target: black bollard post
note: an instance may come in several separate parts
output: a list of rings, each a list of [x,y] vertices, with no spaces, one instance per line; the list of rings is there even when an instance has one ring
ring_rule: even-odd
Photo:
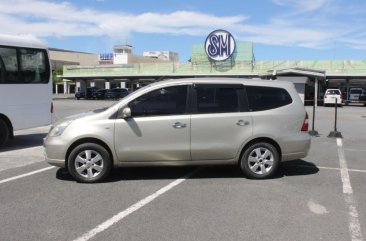
[[[330,138],[343,138],[342,134],[340,134],[342,133],[337,131],[337,117],[338,117],[337,113],[338,101],[336,97],[335,106],[335,118],[334,127],[334,131],[331,131],[328,136]]]
[[[313,105],[313,109],[312,124],[312,130],[310,131],[309,132],[310,135],[313,136],[319,137],[319,135],[318,131],[315,130],[315,104],[316,106],[315,102],[315,98],[314,97]]]

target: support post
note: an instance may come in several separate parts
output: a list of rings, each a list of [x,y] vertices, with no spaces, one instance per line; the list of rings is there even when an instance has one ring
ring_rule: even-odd
[[[330,138],[343,138],[342,134],[340,134],[342,133],[337,131],[337,121],[338,113],[337,115],[338,101],[336,97],[335,102],[335,118],[334,127],[334,131],[331,131],[328,136]]]
[[[314,101],[315,105],[313,106],[317,107],[318,105],[318,79],[319,78],[315,77],[314,90]]]
[[[63,83],[64,87],[64,94],[68,94],[67,90],[68,92],[68,82],[64,81]]]
[[[319,135],[318,131],[315,130],[315,117],[316,113],[315,109],[316,105],[315,103],[316,103],[314,100],[313,104],[313,108],[312,123],[312,130],[310,131],[309,132],[310,135],[313,136],[319,137]]]

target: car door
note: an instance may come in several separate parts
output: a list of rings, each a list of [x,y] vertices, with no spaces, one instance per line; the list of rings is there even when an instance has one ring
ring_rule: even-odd
[[[192,160],[225,160],[234,159],[244,141],[252,135],[252,120],[247,103],[243,84],[196,84],[193,89],[192,93],[193,99],[192,105],[191,128],[191,150]]]
[[[190,117],[188,101],[189,85],[179,85],[156,89],[145,94],[131,101],[128,105],[131,110],[131,117],[127,119],[118,119],[115,124],[115,148],[119,161],[161,162],[164,161],[187,161],[191,160],[190,151]]]

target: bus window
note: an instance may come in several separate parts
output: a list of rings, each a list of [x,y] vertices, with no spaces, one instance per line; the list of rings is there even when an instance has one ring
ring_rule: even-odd
[[[4,78],[3,82],[8,83],[21,83],[21,82],[18,75],[18,64],[16,50],[15,48],[8,48],[0,47],[0,55],[4,63]]]
[[[47,83],[49,80],[49,74],[48,76],[49,71],[48,71],[46,62],[45,53],[44,51],[31,49],[20,49],[21,67],[20,74],[21,72],[22,79],[24,83]]]
[[[0,83],[4,81],[5,79],[5,66],[1,56],[0,54]]]
[[[1,75],[0,78],[1,79],[0,83],[12,84],[33,83],[48,83],[50,76],[50,69],[47,57],[45,50],[34,49],[5,47],[0,47],[0,56],[2,60],[3,64],[0,62]]]

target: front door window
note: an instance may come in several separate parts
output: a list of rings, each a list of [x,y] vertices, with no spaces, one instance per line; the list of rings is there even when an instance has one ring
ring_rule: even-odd
[[[181,115],[187,113],[187,93],[188,85],[183,85],[181,86],[176,86],[163,88],[155,90],[143,95],[132,101],[129,105],[133,117],[149,117],[153,116],[174,115]]]

